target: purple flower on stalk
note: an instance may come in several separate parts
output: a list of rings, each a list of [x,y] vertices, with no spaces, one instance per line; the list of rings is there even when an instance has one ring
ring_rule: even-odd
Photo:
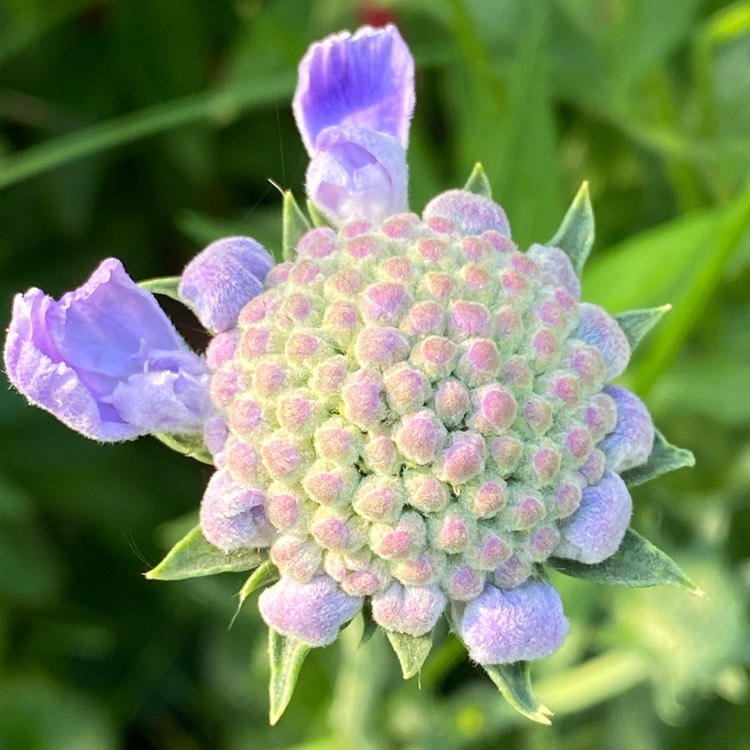
[[[83,286],[55,300],[36,288],[16,296],[5,348],[5,368],[11,382],[33,403],[49,411],[69,427],[91,438],[103,441],[128,440],[147,433],[200,433],[206,417],[212,409],[208,393],[208,370],[203,360],[188,349],[152,295],[131,280],[118,260],[108,259],[101,264]]]
[[[294,112],[303,141],[312,159],[307,174],[307,192],[313,202],[335,225],[358,217],[377,221],[407,208],[407,174],[406,153],[409,127],[414,105],[414,63],[409,51],[395,26],[389,25],[382,29],[362,28],[353,35],[346,32],[337,34],[311,46],[299,65],[299,80],[294,99]]]

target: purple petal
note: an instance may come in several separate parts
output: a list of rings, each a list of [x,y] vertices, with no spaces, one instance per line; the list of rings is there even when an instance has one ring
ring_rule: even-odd
[[[554,556],[572,559],[588,564],[599,563],[616,552],[626,532],[632,512],[632,502],[628,489],[620,476],[607,470],[598,484],[584,488],[579,508],[559,527],[562,537],[561,541],[553,552]]]
[[[532,581],[509,591],[502,591],[491,585],[486,586],[481,595],[467,605],[458,629],[458,634],[467,647],[471,658],[481,664],[501,664],[545,657],[557,650],[562,644],[568,632],[568,621],[563,613],[561,600],[555,589],[546,582]]]
[[[477,235],[489,230],[493,230],[509,238],[511,235],[508,220],[502,208],[491,200],[483,196],[461,190],[450,190],[437,196],[428,203],[423,212],[423,219],[429,224],[436,219],[446,221],[457,231],[463,234]]]
[[[307,192],[311,200],[333,223],[338,225],[353,219],[364,218],[377,222],[393,214],[404,211],[407,206],[407,167],[405,150],[393,137],[382,133],[353,126],[328,128],[320,134],[316,142],[316,149],[307,171]]]
[[[297,639],[312,647],[326,646],[335,640],[341,627],[358,613],[362,606],[363,599],[345,594],[330,577],[324,575],[313,578],[309,583],[299,583],[284,577],[278,582],[262,592],[259,598],[259,607],[262,617],[269,626],[285,636]]]
[[[257,489],[248,487],[234,480],[226,469],[221,469],[212,476],[205,490],[200,509],[200,525],[206,539],[215,546],[227,552],[242,548],[268,547],[275,535],[275,531],[266,518],[263,506],[265,494]]]
[[[119,260],[109,259],[103,262],[84,285],[56,301],[36,288],[16,297],[5,349],[5,367],[11,382],[34,403],[50,412],[71,428],[91,438],[106,441],[126,440],[148,432],[194,432],[200,430],[209,410],[207,369],[202,359],[188,350],[153,296],[136,285],[127,275]],[[154,410],[152,405],[164,398],[164,406]]]
[[[323,130],[331,126],[352,125],[390,135],[406,150],[409,126],[414,106],[414,63],[408,48],[395,27],[389,25],[380,29],[362,27],[353,36],[348,32],[335,34],[311,46],[300,63],[298,84],[293,101],[294,114],[304,143],[310,155],[314,156],[317,147],[316,140]]]
[[[273,265],[273,258],[261,245],[251,238],[241,237],[230,237],[212,243],[196,256],[183,271],[179,288],[179,295],[194,308],[201,323],[210,331],[227,331],[235,326],[240,312],[244,305],[263,290],[263,280]]]
[[[617,423],[614,431],[596,446],[606,454],[608,468],[618,473],[640,465],[646,462],[652,450],[655,432],[652,420],[646,405],[632,392],[624,388],[616,386],[608,386],[602,389],[614,399],[617,409]]]
[[[417,636],[425,634],[432,630],[446,606],[446,597],[436,585],[420,586],[404,586],[394,582],[387,590],[372,597],[372,612],[374,620],[385,629]]]
[[[533,244],[528,251],[528,255],[535,261],[542,271],[543,279],[546,283],[555,283],[561,285],[568,290],[576,301],[580,300],[581,294],[581,285],[569,257],[559,248]]]
[[[606,379],[610,380],[618,376],[626,369],[631,353],[630,345],[624,333],[617,323],[604,309],[597,305],[589,303],[579,303],[579,325],[574,335],[586,343],[598,349],[602,356],[606,369]]]

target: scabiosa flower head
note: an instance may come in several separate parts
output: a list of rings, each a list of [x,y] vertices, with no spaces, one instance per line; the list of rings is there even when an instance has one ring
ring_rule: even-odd
[[[545,564],[576,575],[632,585],[690,582],[669,559],[628,528],[632,507],[628,486],[691,462],[689,453],[672,447],[654,428],[647,407],[630,391],[610,384],[628,365],[632,348],[665,310],[639,311],[614,318],[599,306],[581,302],[580,274],[593,238],[593,218],[584,187],[552,241],[523,250],[514,243],[507,215],[491,198],[488,181],[478,166],[464,190],[449,190],[430,201],[420,216],[407,210],[406,146],[414,100],[414,62],[395,26],[334,35],[312,46],[302,61],[293,111],[311,160],[307,175],[312,226],[288,193],[284,196],[284,262],[272,267],[270,255],[250,238],[230,238],[213,243],[189,264],[179,280],[156,280],[193,310],[213,336],[204,358],[188,351],[149,293],[133,284],[116,261],[106,261],[83,287],[56,302],[36,289],[18,297],[5,351],[11,381],[33,400],[82,433],[110,441],[149,432],[198,433],[203,444],[174,441],[172,446],[215,464],[201,504],[200,523],[148,576],[175,578],[257,568],[241,593],[275,580],[260,596],[260,612],[269,627],[272,668],[272,721],[281,716],[306,650],[334,642],[340,629],[361,610],[386,632],[407,677],[417,672],[427,654],[432,631],[442,615],[494,680],[560,648],[569,628],[559,596],[544,575]],[[542,707],[526,714],[546,722]]]

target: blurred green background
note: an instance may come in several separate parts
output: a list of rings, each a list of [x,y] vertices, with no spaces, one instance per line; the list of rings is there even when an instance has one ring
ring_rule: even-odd
[[[653,750],[750,747],[748,601],[750,534],[750,3],[709,0],[407,0],[384,5],[337,0],[0,0],[0,296],[4,328],[13,293],[36,285],[56,296],[80,284],[103,256],[120,257],[134,278],[174,274],[210,239],[241,232],[280,250],[280,197],[269,178],[302,197],[306,158],[289,111],[297,62],[311,40],[365,22],[397,21],[417,60],[417,103],[409,152],[412,207],[419,210],[435,192],[462,185],[475,161],[482,160],[519,243],[549,239],[582,180],[589,179],[597,221],[597,244],[585,276],[585,296],[616,311],[672,302],[674,309],[641,347],[624,381],[645,399],[669,439],[694,451],[699,465],[635,490],[635,527],[671,554],[710,595],[704,601],[675,590],[624,591],[555,576],[573,626],[563,650],[534,668],[538,694],[557,714],[552,728],[533,726],[509,712],[491,682],[467,662],[452,637],[441,631],[420,680],[402,683],[395,658],[378,635],[359,649],[355,625],[337,645],[309,656],[291,706],[276,729],[267,726],[265,633],[252,601],[231,626],[241,575],[179,583],[146,582],[141,576],[191,521],[210,471],[147,439],[120,446],[99,446],[71,432],[6,388],[0,396],[0,750],[242,750],[246,748],[451,750],[480,748]],[[194,346],[206,344],[196,322],[170,306]]]

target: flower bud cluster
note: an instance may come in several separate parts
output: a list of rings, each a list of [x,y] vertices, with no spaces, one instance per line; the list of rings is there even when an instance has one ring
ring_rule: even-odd
[[[396,617],[408,604],[388,594],[394,583],[434,602],[435,620],[448,600],[471,601],[490,583],[503,590],[518,586],[562,544],[570,551],[576,542],[563,539],[566,521],[580,508],[588,490],[599,486],[608,468],[605,453],[598,447],[617,426],[616,400],[602,389],[628,362],[627,340],[598,319],[600,308],[579,304],[580,287],[567,256],[557,248],[536,245],[524,254],[511,242],[502,210],[489,201],[454,190],[433,201],[423,219],[408,213],[393,215],[376,226],[363,219],[345,224],[337,234],[331,228],[314,228],[299,241],[297,261],[276,266],[266,278],[267,290],[243,307],[236,330],[217,335],[208,351],[214,402],[226,419],[229,431],[216,456],[219,471],[253,498],[243,514],[249,525],[245,537],[263,545],[273,528],[270,555],[283,577],[304,585],[325,572],[351,597],[381,596],[381,618]],[[204,511],[203,530],[215,545],[228,550],[242,534],[229,522],[226,538],[210,532],[216,525]],[[258,521],[261,506],[269,524]]]

